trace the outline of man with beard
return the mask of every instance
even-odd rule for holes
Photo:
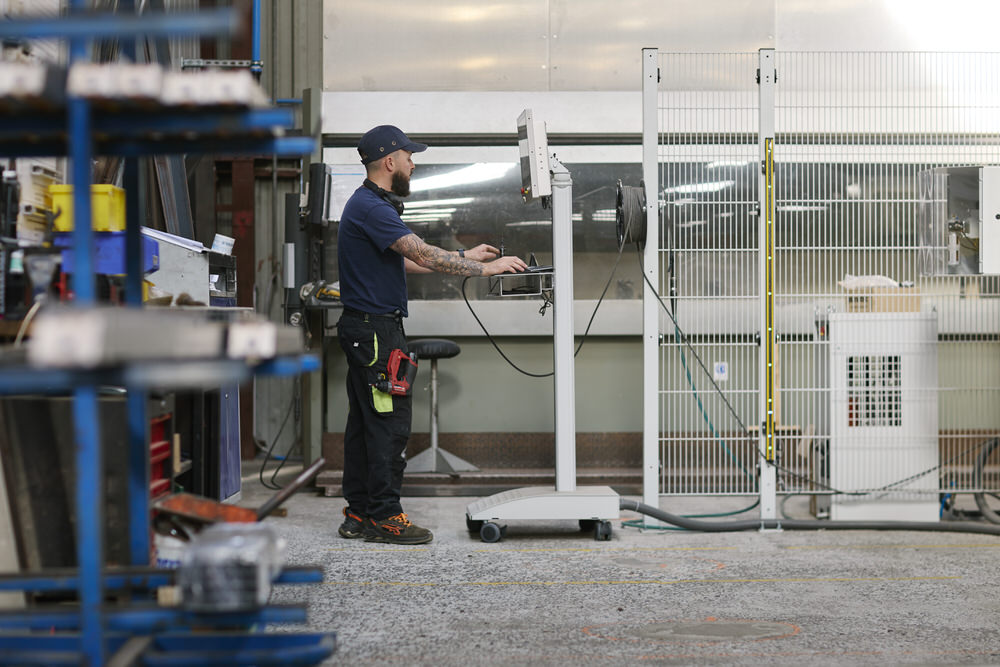
[[[349,410],[344,439],[343,495],[347,504],[339,533],[343,538],[400,544],[423,544],[432,541],[433,533],[410,522],[399,501],[405,462],[403,454],[411,429],[412,397],[382,392],[373,385],[386,374],[389,356],[395,348],[408,352],[402,320],[407,314],[406,272],[438,272],[466,276],[486,276],[526,270],[525,261],[513,256],[498,257],[498,249],[485,243],[471,249],[450,252],[426,243],[408,229],[400,217],[404,205],[395,198],[409,196],[414,153],[426,150],[427,145],[413,142],[398,127],[382,124],[365,133],[357,146],[368,177],[349,199],[342,214],[338,234],[338,255],[341,298],[344,308],[338,324],[338,337],[348,362],[347,387]]]

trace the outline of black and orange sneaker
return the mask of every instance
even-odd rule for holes
[[[366,537],[367,529],[365,519],[346,507],[343,510],[345,518],[338,531],[341,537],[348,539],[356,539]]]
[[[402,513],[385,519],[377,520],[369,518],[366,525],[368,532],[365,536],[365,542],[375,542],[410,545],[430,543],[434,537],[431,531],[417,526],[410,522],[406,514]]]

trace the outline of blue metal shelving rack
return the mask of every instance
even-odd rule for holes
[[[333,633],[204,632],[204,628],[262,628],[269,623],[304,623],[306,611],[297,607],[268,606],[255,612],[232,614],[196,614],[180,608],[156,607],[149,592],[173,581],[173,573],[149,568],[148,444],[146,440],[145,391],[161,377],[152,363],[137,363],[95,370],[38,370],[26,368],[0,368],[0,394],[73,392],[76,444],[77,568],[71,571],[0,575],[0,590],[77,591],[78,609],[30,609],[0,613],[0,664],[103,665],[115,654],[130,652],[140,664],[315,664],[336,650]],[[294,126],[292,111],[285,109],[112,112],[95,116],[87,99],[69,97],[65,110],[50,113],[0,114],[0,156],[69,156],[75,222],[73,234],[75,307],[95,306],[94,247],[90,205],[90,167],[93,154],[126,156],[124,183],[127,194],[126,265],[126,306],[141,307],[141,237],[135,193],[138,187],[136,155],[207,152],[297,155],[313,152],[313,137],[279,136],[275,129]],[[121,38],[124,52],[135,60],[135,38],[208,35],[232,32],[238,17],[229,9],[189,14],[133,14],[134,2],[122,1],[118,15],[88,13],[85,0],[71,0],[69,18],[0,21],[0,39],[68,39],[70,64],[87,59],[88,42],[95,39]],[[102,466],[98,416],[97,386],[109,384],[126,387],[129,440],[129,536],[131,567],[105,570],[103,549]],[[228,380],[244,380],[252,373],[286,375],[314,371],[320,366],[315,355],[273,359],[252,368],[245,363],[222,360],[208,363],[208,371]],[[319,569],[287,569],[275,583],[316,583],[323,579]],[[134,602],[124,606],[106,607],[105,592],[131,590]],[[206,362],[197,362],[200,371],[206,372]]]

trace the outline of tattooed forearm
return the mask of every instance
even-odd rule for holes
[[[435,246],[427,244],[414,234],[410,234],[399,239],[391,246],[393,250],[419,265],[437,272],[467,276],[477,276],[483,274],[483,264],[474,260],[460,257]]]

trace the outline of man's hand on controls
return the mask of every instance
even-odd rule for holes
[[[518,273],[527,270],[527,265],[521,258],[514,256],[503,256],[493,261],[484,263],[485,270],[483,275],[490,276],[505,273]]]
[[[500,251],[495,247],[484,243],[473,248],[464,250],[464,257],[481,262],[487,262],[496,258],[500,255]]]

